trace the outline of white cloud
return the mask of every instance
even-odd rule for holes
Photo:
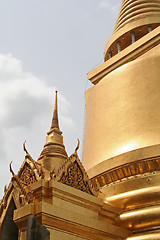
[[[112,13],[113,17],[114,17],[116,18],[119,12],[120,7],[121,5],[121,1],[117,0],[101,0],[100,4],[100,8],[105,8]]]
[[[0,169],[7,173],[6,176],[10,176],[8,165],[10,161],[13,161],[16,172],[24,160],[24,153],[22,149],[22,144],[24,140],[27,140],[27,144],[33,155],[33,157],[39,155],[45,143],[45,137],[48,130],[49,130],[52,118],[54,102],[54,90],[56,90],[55,86],[50,86],[45,83],[44,79],[38,77],[29,72],[24,72],[22,62],[14,57],[10,54],[6,55],[0,53]],[[75,126],[74,122],[68,115],[68,111],[70,110],[71,106],[62,94],[58,93],[58,96],[60,125],[63,132],[68,133],[74,130]],[[6,180],[0,178],[2,186],[6,183]],[[0,176],[3,174],[0,171]]]
[[[44,113],[46,113],[46,108],[54,104],[54,90],[57,88],[46,85],[44,80],[37,77],[31,73],[23,71],[22,62],[14,57],[10,54],[6,55],[0,54],[0,124],[3,124],[10,128],[15,128],[13,127],[19,126],[28,127],[36,117],[41,116],[42,120],[44,117]],[[70,106],[66,99],[59,93],[59,101],[61,106],[62,104],[61,110],[61,114],[64,120]]]

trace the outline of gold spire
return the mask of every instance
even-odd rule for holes
[[[114,32],[111,38],[108,42],[105,49],[105,60],[107,60],[121,51],[148,33],[160,25],[160,0],[122,0],[122,3],[118,19],[115,28]]]
[[[60,131],[59,127],[58,114],[58,110],[57,95],[57,91],[55,91],[55,100],[54,111],[52,121],[51,127],[49,133],[48,131],[48,135],[55,129],[59,131]]]
[[[115,32],[126,25],[128,25],[132,22],[133,26],[132,24],[133,29],[135,27],[141,26],[147,24],[159,23],[160,17],[159,18],[160,10],[160,0],[135,0],[123,0],[122,3],[121,8],[117,22],[115,29]],[[135,23],[136,23],[135,26],[134,23]]]
[[[40,161],[47,170],[52,171],[58,169],[58,168],[64,161],[68,156],[66,152],[65,147],[63,143],[63,138],[62,133],[59,128],[58,116],[57,91],[55,93],[55,103],[54,110],[51,127],[49,132],[47,134],[46,143],[38,160],[39,161]]]

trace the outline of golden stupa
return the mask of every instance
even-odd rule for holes
[[[7,240],[85,240],[149,240],[160,239],[160,145],[160,89],[160,0],[123,0],[120,12],[113,35],[106,45],[104,63],[89,73],[89,80],[95,85],[86,92],[86,115],[82,163],[78,156],[79,141],[72,155],[68,156],[63,143],[63,138],[58,119],[58,100],[56,91],[53,117],[50,130],[47,134],[46,143],[37,161],[33,159],[27,150],[24,142],[25,158],[19,171],[15,174],[10,163],[10,169],[12,176],[9,186],[5,186],[4,195],[0,203],[0,240]]]
[[[122,208],[123,212],[116,219],[118,225],[131,230],[135,234],[127,239],[160,239],[160,210],[159,206],[160,200],[160,188],[159,184],[160,178],[159,172],[160,168],[160,125],[159,123],[160,115],[160,28],[160,0],[123,0],[114,32],[105,49],[105,62],[101,65],[89,73],[89,80],[95,85],[86,92],[86,118],[83,157],[83,163],[92,181],[99,185],[102,192],[107,202]]]

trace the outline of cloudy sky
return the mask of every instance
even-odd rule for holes
[[[29,0],[0,0],[0,93],[0,187],[0,198],[3,194],[4,185],[9,183],[11,176],[9,169],[9,163],[13,160],[13,169],[17,172],[24,159],[24,153],[22,145],[25,140],[27,141],[27,149],[36,161],[45,143],[46,133],[50,127],[53,112],[54,98],[54,91],[58,90],[59,113],[60,127],[63,132],[65,146],[69,155],[74,152],[77,137],[81,140],[81,147],[78,155],[81,157],[83,142],[83,135],[85,116],[85,92],[91,85],[87,78],[87,73],[103,62],[103,55],[105,45],[112,34],[120,6],[121,0]]]

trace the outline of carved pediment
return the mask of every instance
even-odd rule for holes
[[[77,155],[73,154],[72,156],[65,161],[59,169],[54,175],[53,178],[57,181],[67,185],[75,188],[82,191],[92,195],[97,195],[97,193],[92,185],[90,180],[84,168]]]
[[[25,142],[24,144],[24,151],[26,152],[25,159],[18,173],[18,178],[19,178],[21,183],[25,186],[28,186],[33,183],[37,181],[38,181],[44,177],[44,173],[43,173],[41,164],[37,163],[31,156],[28,152],[25,146]]]
[[[25,163],[22,170],[21,171],[20,175],[19,173],[19,178],[22,184],[25,184],[23,185],[27,186],[37,181],[36,175],[35,174],[34,169],[32,169],[31,165],[29,163],[25,162]]]
[[[67,169],[67,172],[63,172],[63,173],[59,181],[65,184],[78,189],[84,192],[86,192],[90,194],[92,194],[91,190],[90,189],[89,185],[87,181],[84,181],[84,178],[83,173],[78,164],[77,161],[75,161],[69,165]]]

